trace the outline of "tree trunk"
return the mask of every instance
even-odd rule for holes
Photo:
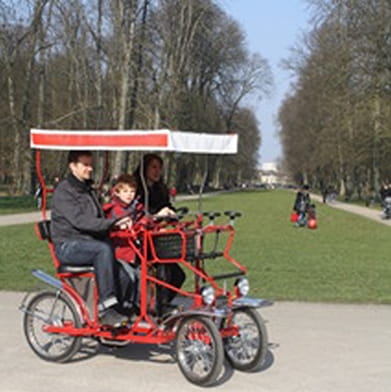
[[[380,119],[381,113],[381,104],[380,97],[376,96],[374,100],[373,117],[373,127],[374,131],[373,138],[372,161],[372,187],[375,192],[378,193],[380,189],[379,151],[379,147],[381,128],[381,123]]]
[[[136,16],[137,5],[137,1],[130,1],[128,5],[120,9],[120,19],[116,22],[121,24],[119,28],[122,52],[122,61],[120,65],[120,73],[119,78],[120,82],[119,89],[120,90],[118,116],[118,121],[117,130],[124,130],[126,125],[127,103],[128,103],[130,86],[129,87],[131,57],[133,53],[134,40]],[[126,153],[122,152],[117,152],[115,155],[113,169],[116,174],[120,173],[126,169]]]
[[[13,155],[13,162],[11,172],[12,184],[10,188],[11,194],[15,194],[21,186],[20,165],[21,138],[19,124],[17,117],[15,105],[15,88],[13,78],[9,73],[8,78],[8,103],[14,136]],[[10,69],[7,71],[10,73]]]
[[[146,21],[149,3],[149,0],[144,0],[143,10],[142,15],[141,35],[139,39],[137,62],[135,71],[134,76],[134,80],[133,87],[131,95],[129,111],[128,127],[131,129],[134,127],[135,116],[136,108],[137,110],[138,94],[139,78],[140,78],[143,66],[143,49],[145,38],[146,25]]]

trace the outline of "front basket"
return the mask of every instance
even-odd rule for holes
[[[180,233],[175,233],[155,235],[152,238],[153,245],[155,249],[156,255],[159,259],[181,259],[182,255],[182,246],[184,246],[186,250],[184,257],[184,259],[195,259],[197,250],[196,241],[196,236],[194,232],[186,232],[183,237]]]

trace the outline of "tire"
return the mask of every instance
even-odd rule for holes
[[[196,316],[186,318],[182,320],[177,331],[176,346],[176,355],[179,367],[183,375],[191,382],[200,386],[208,386],[215,383],[222,370],[224,359],[224,351],[221,337],[215,324],[210,319],[203,317]]]
[[[267,332],[263,320],[257,311],[251,308],[235,309],[232,318],[232,323],[239,328],[239,336],[224,338],[224,349],[228,360],[235,369],[249,372],[257,370],[261,367],[265,360],[267,352],[268,342]]]
[[[81,319],[73,303],[67,295],[62,292],[43,291],[39,293],[32,298],[26,307],[23,324],[25,337],[29,345],[36,354],[41,358],[48,361],[57,362],[65,362],[71,359],[74,354],[79,351],[82,337],[73,336],[62,334],[54,334],[46,332],[42,329],[46,325],[51,325],[60,326],[64,325],[64,321],[76,328],[80,328],[82,324]]]

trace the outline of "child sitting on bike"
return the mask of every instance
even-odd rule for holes
[[[130,227],[144,215],[144,205],[136,199],[137,187],[137,180],[133,175],[125,174],[121,174],[118,178],[111,191],[111,202],[105,204],[103,208],[107,217],[117,219],[127,216],[131,218],[131,222],[128,227]],[[118,231],[112,231],[110,235],[115,251],[115,255],[117,260],[133,263],[135,262],[135,253],[129,245],[129,239]],[[168,208],[165,207],[153,216],[168,216]]]
[[[126,216],[131,217],[131,222],[129,225],[129,229],[143,214],[143,206],[135,197],[137,189],[137,183],[133,175],[123,174],[118,177],[118,178],[111,191],[111,201],[103,205],[103,208],[107,217],[117,219]],[[129,245],[129,240],[122,235],[121,236],[119,231],[112,231],[110,235],[115,251],[116,260],[122,260],[127,262],[134,263],[135,259],[135,254]]]
[[[139,271],[136,262],[136,255],[134,250],[130,244],[131,239],[129,233],[125,234],[117,230],[113,230],[110,234],[110,238],[114,247],[115,257],[119,264],[118,267],[119,285],[122,306],[125,310],[132,307],[135,303],[138,303],[138,291]],[[128,229],[143,215],[143,205],[137,201],[135,197],[137,188],[137,184],[134,176],[124,174],[119,176],[111,192],[111,201],[103,205],[103,209],[107,217],[116,219],[127,216],[131,218]]]

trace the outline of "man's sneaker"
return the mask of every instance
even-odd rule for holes
[[[127,323],[128,319],[125,315],[122,315],[112,308],[110,308],[106,310],[100,315],[99,320],[102,325],[108,325],[112,326],[116,328],[121,326],[122,325]]]

